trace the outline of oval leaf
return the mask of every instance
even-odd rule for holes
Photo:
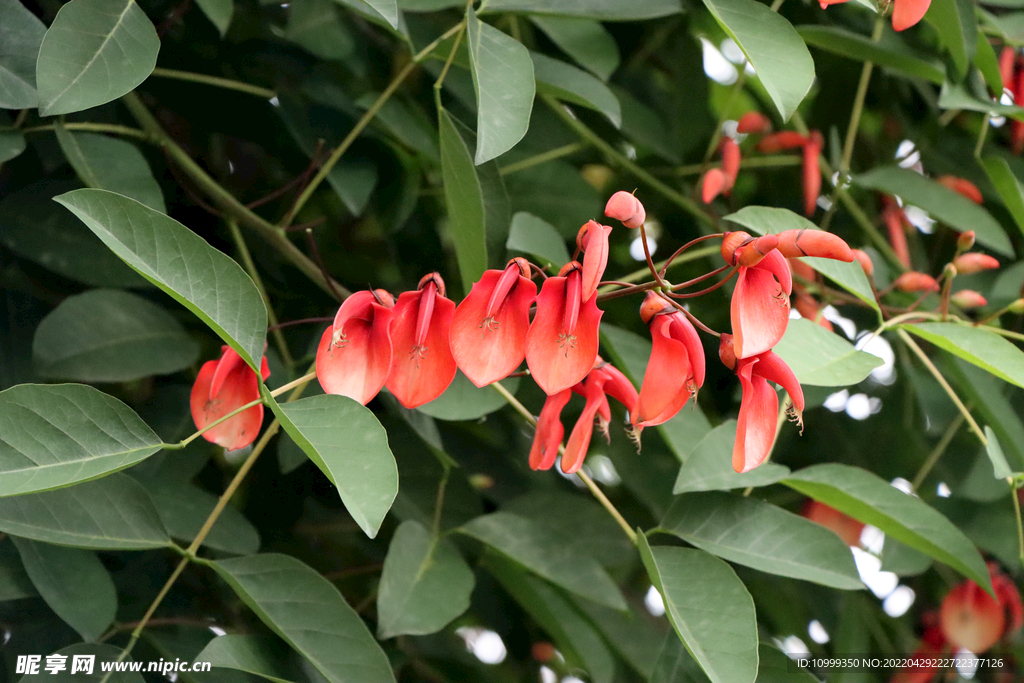
[[[40,115],[53,116],[83,110],[109,102],[131,91],[151,74],[155,66],[160,42],[153,24],[133,0],[72,0],[61,7],[44,37],[39,50],[36,71]]]
[[[790,320],[785,335],[773,349],[791,368],[801,384],[820,386],[846,386],[860,382],[884,362],[881,358],[856,349],[843,338],[813,322],[805,319]]]
[[[931,0],[924,18],[936,28],[941,41],[947,49],[956,71],[951,80],[959,81],[967,72],[976,50],[978,28],[973,2],[960,0]]]
[[[967,537],[940,513],[917,498],[897,489],[876,475],[860,468],[833,463],[810,466],[796,472],[781,482],[860,521],[877,527],[887,535],[950,566],[990,590],[989,573],[978,551]]]
[[[0,499],[0,530],[10,534],[54,544],[85,548],[114,550],[159,548],[170,546],[170,539],[151,500],[140,484],[127,475],[117,473],[101,479],[58,490]]]
[[[13,537],[27,574],[43,599],[56,614],[78,632],[84,640],[94,641],[103,634],[115,618],[118,604],[115,586],[109,574],[94,552],[81,549],[64,547]]]
[[[395,29],[399,31],[399,10],[396,0],[362,0],[368,5]]]
[[[528,50],[520,43],[494,27],[480,21],[471,7],[467,10],[467,37],[472,75],[476,93],[478,113],[475,164],[481,164],[498,156],[512,148],[525,134],[529,126],[535,91],[534,68]]]
[[[476,420],[508,405],[504,397],[491,387],[478,388],[459,370],[450,386],[436,399],[415,409],[435,419],[450,421]],[[502,379],[502,385],[514,395],[519,386],[519,378]]]
[[[942,63],[925,54],[918,53],[906,46],[894,31],[884,30],[881,39],[875,43],[870,37],[835,26],[804,25],[797,27],[797,31],[807,44],[861,62],[872,62],[878,65],[887,67],[907,75],[923,79],[939,85],[945,81],[946,75]]]
[[[223,38],[230,24],[233,14],[233,0],[197,0],[197,4],[204,14],[217,29]]]
[[[570,256],[565,246],[565,242],[554,227],[549,223],[527,212],[520,211],[513,215],[506,245],[507,249],[528,254],[538,259],[538,266],[551,265],[556,272],[559,268],[570,260]]]
[[[660,17],[682,12],[680,0],[647,0],[639,4],[634,0],[588,0],[584,3],[577,0],[489,0],[485,3],[487,12],[522,12],[568,16],[581,16],[596,20],[621,21],[633,21]]]
[[[118,256],[139,273],[184,305],[204,321],[258,373],[265,344],[267,313],[262,297],[250,278],[235,261],[215,249],[180,223],[132,199],[105,190],[82,189],[62,194],[54,200],[72,211]]]
[[[713,683],[754,683],[758,668],[758,646],[757,627],[753,600],[743,584],[728,564],[704,551],[671,547],[651,547],[641,533],[638,537],[641,558],[651,580],[662,596],[666,612],[679,638]]]
[[[442,174],[445,200],[449,216],[449,226],[456,254],[464,292],[468,292],[487,268],[487,257],[484,201],[479,178],[465,142],[447,111],[442,108],[439,112],[439,132]]]
[[[37,107],[36,76],[36,58],[46,30],[45,25],[18,0],[0,0],[0,108],[13,110]]]
[[[723,559],[770,573],[809,581],[845,590],[857,590],[864,587],[849,549],[835,533],[798,515],[757,499],[719,492],[690,493],[677,497],[658,529],[677,536],[687,542]]]
[[[548,16],[534,16],[530,19],[562,50],[578,63],[603,81],[607,81],[618,67],[621,59],[617,43],[614,38],[600,22],[589,18],[583,18]]]
[[[1012,384],[1024,388],[1024,353],[1016,346],[997,334],[979,327],[955,323],[931,322],[901,326],[916,335]]]
[[[288,659],[289,654],[286,647],[279,639],[251,635],[227,634],[212,639],[200,653],[195,657],[195,661],[211,662],[212,667],[233,669],[250,673],[276,683],[291,683],[281,664]]]
[[[57,124],[55,128],[56,137],[65,156],[83,183],[92,188],[109,190],[134,199],[162,213],[166,212],[162,191],[142,153],[132,143],[112,137],[90,133],[74,133]]]
[[[749,60],[784,121],[788,121],[810,89],[815,76],[813,61],[802,38],[785,18],[755,0],[704,0],[704,3],[721,26],[737,43]]]
[[[117,399],[85,385],[18,385],[0,393],[0,497],[33,493],[68,486],[100,477],[132,465],[159,451],[163,444],[154,432],[129,408]]]
[[[200,346],[167,311],[137,295],[117,290],[92,290],[79,295],[68,297],[39,323],[33,341],[33,361],[39,376],[86,382],[122,382],[175,372],[191,365],[199,359]]]
[[[275,554],[263,554],[209,563],[262,621],[309,661],[331,683],[394,683],[395,679],[388,660],[360,617],[348,604],[334,586],[308,566],[290,556]]]
[[[335,395],[319,395],[288,403],[278,404],[263,386],[264,397],[288,434],[335,485],[345,506],[364,532],[371,538],[375,537],[398,492],[398,472],[394,457],[388,445],[386,433],[371,411],[348,397]]]
[[[610,89],[598,79],[572,65],[536,52],[530,53],[539,90],[550,94],[559,99],[586,107],[601,113],[617,128],[621,127],[622,121],[621,108],[618,100]]]
[[[984,160],[983,164],[988,176],[1018,228],[1024,233],[1024,190],[1005,159],[998,157],[989,157]]]
[[[474,584],[473,572],[454,546],[448,541],[434,536],[419,522],[408,520],[399,526],[391,540],[381,576],[377,600],[379,637],[386,638],[404,634],[421,635],[435,633],[468,609]]]
[[[789,475],[790,471],[787,467],[769,462],[763,464],[745,473],[737,473],[732,466],[732,456],[738,423],[734,420],[728,420],[709,432],[693,447],[680,469],[673,490],[674,494],[697,491],[726,490],[768,485],[777,482]]]

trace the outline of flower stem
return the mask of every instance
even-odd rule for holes
[[[64,129],[72,131],[82,131],[113,134],[136,138],[148,142],[154,142],[153,136],[143,130],[126,126],[111,124],[84,122],[74,123],[69,122],[62,125]],[[25,128],[21,132],[25,134],[54,131],[57,125],[51,124]]]
[[[153,68],[152,76],[167,78],[198,83],[249,94],[267,100],[276,96],[276,91],[226,78],[184,71],[162,68]]]
[[[803,163],[802,157],[797,155],[768,155],[761,157],[754,157],[744,158],[742,164],[744,169],[759,168],[773,168],[799,166]],[[706,169],[722,167],[720,162],[710,162],[705,165],[701,164],[693,164],[679,167],[671,171],[675,176],[688,176],[701,175]]]
[[[577,142],[561,146],[554,149],[531,156],[503,167],[499,168],[499,175],[503,176],[518,172],[554,160],[579,152],[588,146],[582,142]]]
[[[945,451],[965,420],[964,416],[961,412],[953,421],[949,426],[936,446],[923,463],[911,483],[911,487],[913,491],[917,491],[938,460]]]

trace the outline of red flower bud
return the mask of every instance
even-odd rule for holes
[[[785,257],[792,258],[806,256],[826,258],[848,262],[852,262],[854,258],[853,252],[844,240],[833,234],[821,230],[803,229],[786,230],[778,235],[779,239],[778,249]]]
[[[987,301],[984,296],[977,292],[972,290],[962,290],[950,296],[951,301],[961,308],[965,309],[978,308],[987,305]]]
[[[728,196],[735,183],[741,163],[741,154],[739,146],[732,138],[724,137],[721,144],[722,164],[722,171],[725,177],[726,185],[723,191]]]
[[[896,289],[903,292],[914,292],[929,291],[938,292],[940,287],[936,280],[930,276],[919,272],[908,272],[899,276],[894,283]]]
[[[976,237],[975,235],[975,231],[965,231],[958,236],[957,243],[957,248],[958,252],[965,252],[974,246]]]
[[[771,121],[764,115],[756,111],[751,111],[744,114],[739,120],[737,124],[737,133],[744,134],[761,134],[769,132],[772,127]]]
[[[768,154],[777,153],[781,151],[799,148],[803,147],[809,139],[796,131],[782,131],[767,135],[758,142],[756,146],[756,150],[761,153]]]
[[[822,177],[820,171],[820,156],[823,146],[823,140],[821,134],[817,131],[811,131],[809,138],[803,149],[803,188],[805,203],[805,215],[813,216],[820,192]]]
[[[731,265],[735,265],[739,248],[753,239],[749,234],[743,231],[725,232],[721,247],[721,254],[725,262]]]
[[[702,182],[702,201],[707,204],[724,191],[728,184],[727,178],[722,170],[718,168],[712,168],[707,171]]]
[[[645,210],[642,204],[633,194],[623,191],[617,191],[608,201],[605,208],[605,216],[618,220],[627,228],[637,228],[644,223],[646,217]]]
[[[869,255],[861,249],[854,249],[853,252],[855,258],[861,266],[865,273],[869,279],[873,278],[873,264]]]
[[[1008,45],[1003,47],[999,57],[999,68],[1003,87],[1012,90],[1013,88],[1013,78],[1014,64],[1016,56],[1016,50]]]
[[[997,259],[985,254],[974,252],[959,255],[953,262],[959,274],[964,275],[973,274],[988,269],[995,269],[999,267],[999,263]]]
[[[829,529],[838,535],[848,546],[859,547],[861,534],[866,524],[856,520],[828,505],[814,500],[808,500],[801,513],[805,518]]]
[[[895,31],[902,31],[915,25],[923,18],[929,7],[931,0],[893,0],[892,24]]]

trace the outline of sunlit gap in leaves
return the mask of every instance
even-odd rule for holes
[[[496,632],[479,627],[460,627],[455,631],[465,642],[467,650],[471,652],[482,662],[486,664],[498,664],[504,661],[507,655],[507,650],[501,638]]]
[[[1006,89],[1004,89],[999,101],[1002,105],[1012,106],[1015,104],[1013,94]],[[990,127],[997,128],[1003,126],[1006,122],[1006,118],[1002,116],[994,115],[989,116]]]
[[[862,548],[851,548],[860,577],[865,584],[882,602],[882,608],[889,617],[897,618],[906,613],[913,604],[916,596],[914,591],[908,586],[899,583],[899,578],[895,573],[882,570],[881,557],[886,539],[885,534],[874,526],[866,525],[861,534],[860,540]],[[891,483],[894,487],[906,492],[910,492],[910,483],[898,477]]]
[[[825,644],[830,641],[830,637],[828,633],[821,623],[817,620],[813,620],[809,622],[808,629],[808,635],[816,644]]]
[[[952,492],[948,485],[944,482],[940,482],[937,486],[936,493],[939,497],[946,498],[950,497]]]
[[[664,616],[665,609],[662,597],[656,588],[652,584],[644,597],[644,604],[649,613],[657,617]]]

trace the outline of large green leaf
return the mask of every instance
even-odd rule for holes
[[[536,52],[530,53],[539,92],[548,93],[559,99],[586,107],[601,113],[616,127],[621,127],[622,119],[620,104],[612,91],[603,83],[593,76],[569,64]]]
[[[809,320],[790,320],[785,334],[774,348],[774,352],[782,358],[791,368],[799,381],[803,384],[819,386],[847,386],[864,380],[873,370],[884,362],[881,358],[856,349],[842,337]]]
[[[0,163],[6,162],[19,156],[26,149],[26,142],[24,134],[18,129],[8,128],[6,129],[2,128],[10,122],[6,115],[0,112]]]
[[[94,641],[104,633],[116,616],[118,602],[115,586],[109,574],[93,551],[57,546],[17,537],[13,537],[26,571],[40,595],[53,611],[80,634],[84,640]]]
[[[10,538],[0,540],[0,602],[4,602],[24,598],[37,596],[38,593],[27,574],[19,555]]]
[[[131,409],[116,399],[88,386],[80,385],[18,385],[0,393],[0,497],[27,494],[68,486],[100,477],[137,463],[161,449],[162,441]]]
[[[504,512],[497,512],[479,517],[460,527],[459,531],[488,545],[542,577],[574,593],[598,603],[622,610],[626,609],[626,603],[618,588],[598,562],[591,555],[583,555],[572,551],[562,535],[520,516]]]
[[[997,435],[1010,468],[1016,470],[1024,470],[1024,422],[1019,408],[1007,397],[1007,393],[1017,393],[998,378],[977,367],[956,358],[942,365],[940,369],[964,400],[968,403],[973,403],[974,409]]]
[[[1010,242],[1002,228],[986,210],[954,191],[911,170],[893,166],[876,168],[866,173],[854,176],[853,181],[862,187],[900,196],[905,203],[915,205],[929,212],[933,217],[959,231],[973,230],[979,243],[1004,255],[1013,256],[1013,250]]]
[[[973,61],[977,42],[977,21],[974,15],[974,3],[969,1],[955,0],[932,0],[923,18],[935,27],[943,44],[947,49],[957,73],[955,80],[960,80],[967,72],[970,65]]]
[[[570,256],[561,237],[551,224],[527,212],[519,211],[512,218],[506,247],[511,250],[528,254],[537,259],[537,263],[542,267],[549,265],[556,271],[570,260]]]
[[[38,325],[33,342],[33,361],[39,376],[86,382],[122,382],[175,372],[191,365],[198,360],[200,350],[198,342],[186,332],[174,317],[158,306],[139,296],[118,290],[91,290],[82,294],[68,297]]]
[[[18,0],[0,0],[0,108],[13,110],[37,107],[36,78],[36,60],[46,29],[45,25]]]
[[[449,216],[449,229],[454,245],[464,292],[468,293],[473,285],[487,268],[487,256],[484,202],[480,183],[473,160],[465,143],[448,112],[443,109],[439,110],[439,133],[444,194]]]
[[[757,625],[753,601],[742,582],[725,562],[702,550],[651,546],[641,534],[638,539],[641,558],[653,583],[662,595],[667,615],[679,637],[713,683],[753,683],[757,675],[758,661]]]
[[[614,38],[600,22],[590,18],[547,16],[537,15],[530,19],[562,50],[582,66],[606,82],[620,64],[620,53]]]
[[[398,6],[396,0],[361,0],[368,5],[395,29],[398,30],[400,19]]]
[[[247,672],[276,683],[290,683],[290,678],[281,663],[288,657],[287,649],[280,640],[252,635],[227,634],[212,639],[200,653],[196,655],[195,660],[209,662],[215,668],[224,668]]]
[[[975,365],[1010,383],[1024,388],[1024,353],[1012,343],[995,333],[979,327],[949,322],[929,322],[903,326],[906,330]]]
[[[874,42],[869,37],[835,26],[813,25],[802,25],[796,29],[807,44],[858,61],[865,62],[869,61],[881,66],[940,85],[945,81],[945,70],[941,62],[926,54],[916,52],[905,45],[895,32],[885,31],[880,41]]]
[[[55,129],[57,139],[65,156],[83,183],[92,188],[109,190],[134,199],[161,213],[166,213],[162,191],[151,171],[147,161],[135,145],[127,141],[103,135],[71,132],[58,123]]]
[[[735,441],[737,425],[736,420],[727,420],[706,434],[692,449],[681,467],[673,489],[674,494],[699,491],[726,490],[769,485],[789,476],[790,471],[787,467],[773,463],[767,462],[745,473],[737,473],[732,466],[732,455]]]
[[[381,576],[377,600],[379,634],[382,639],[400,635],[424,635],[437,632],[467,609],[474,584],[473,572],[450,541],[433,535],[419,522],[410,519],[399,526],[391,540]]]
[[[209,563],[262,621],[309,661],[331,683],[394,683],[395,679],[387,658],[359,616],[348,604],[335,587],[309,567],[291,556],[275,554],[262,554]]]
[[[748,206],[723,218],[757,234],[777,234],[787,230],[809,229],[814,230],[819,229],[815,224],[803,217],[787,209],[758,206]],[[799,260],[810,266],[877,310],[877,303],[870,283],[860,264],[855,261],[848,263],[832,259],[816,257],[801,257]]]
[[[217,29],[223,38],[230,25],[233,14],[234,5],[233,0],[197,0],[197,4],[204,14]]]
[[[105,478],[58,490],[0,499],[0,530],[13,535],[55,544],[86,548],[116,550],[166,547],[171,543],[152,501],[139,483],[125,474],[115,473]]]
[[[350,19],[333,0],[296,0],[289,4],[287,21],[284,36],[313,54],[324,59],[341,61],[349,59],[355,50],[356,42],[350,27]],[[329,182],[336,176],[333,169],[328,178]],[[284,110],[281,115],[286,115]]]
[[[529,126],[535,92],[534,67],[528,50],[519,42],[494,27],[480,21],[470,5],[467,11],[467,37],[472,75],[477,98],[477,140],[475,163],[480,164],[495,158],[512,148],[525,134]]]
[[[989,575],[984,562],[972,542],[944,516],[917,498],[897,489],[876,475],[860,468],[834,463],[810,466],[793,473],[783,483],[862,522],[876,526],[887,535],[948,565],[987,588],[990,584]]]
[[[985,433],[987,441],[986,446],[986,451],[992,463],[995,478],[1002,479],[1015,476],[1020,473],[1011,471],[998,439],[994,431],[989,426],[985,426]]]
[[[286,431],[336,487],[345,506],[364,532],[371,538],[375,537],[398,492],[398,473],[393,454],[388,446],[387,434],[371,411],[350,398],[336,395],[319,395],[288,403],[278,404],[264,387],[264,397]]]
[[[65,681],[77,683],[145,683],[141,673],[128,671],[103,673],[102,665],[122,661],[132,664],[132,657],[124,655],[123,648],[105,644],[77,643],[53,652],[53,654],[65,657],[65,662],[70,665],[76,655],[94,658],[93,674],[88,675],[81,672],[72,677],[57,676],[45,670],[46,657],[40,664],[39,673],[26,675],[20,678],[18,683],[61,683]]]
[[[678,496],[660,525],[658,530],[673,534],[695,546],[727,560],[773,574],[806,580],[841,589],[854,590],[863,588],[851,551],[835,533],[805,518],[760,500],[721,492],[702,492]]]
[[[449,421],[475,420],[505,407],[507,403],[504,397],[491,387],[477,388],[461,371],[457,371],[456,375],[452,383],[438,398],[415,409],[433,418]],[[503,387],[515,395],[519,385],[519,377],[502,380]]]
[[[1024,233],[1024,191],[1005,158],[992,156],[987,158],[982,162],[988,176],[1018,228]]]
[[[596,20],[619,21],[633,21],[655,18],[677,13],[682,11],[680,0],[646,0],[640,4],[633,0],[487,0],[482,11],[493,12],[524,12],[541,14],[584,17]]]
[[[139,273],[184,305],[204,321],[258,373],[265,344],[267,313],[263,299],[250,278],[235,261],[215,249],[180,223],[134,200],[105,190],[81,189],[64,194],[54,199],[74,213],[118,256]]]
[[[802,38],[787,20],[767,6],[755,0],[704,0],[705,5],[725,31],[736,41],[756,71],[758,77],[784,121],[788,121],[810,89],[815,77],[813,61]]]
[[[997,115],[1024,121],[1024,108],[1016,105],[1002,104],[994,100],[988,99],[987,95],[971,91],[963,84],[952,83],[947,80],[941,87],[938,104],[941,109],[960,109],[985,113],[993,116]],[[1024,19],[1024,13],[1021,14]]]
[[[133,0],[72,0],[61,7],[40,44],[36,72],[40,115],[51,116],[83,110],[109,102],[131,91],[148,77],[155,66],[160,42],[153,24]]]
[[[794,661],[782,651],[762,642],[758,647],[759,657],[758,675],[755,683],[819,683],[819,679],[808,670],[794,667]],[[846,652],[846,650],[837,650],[837,652]]]

